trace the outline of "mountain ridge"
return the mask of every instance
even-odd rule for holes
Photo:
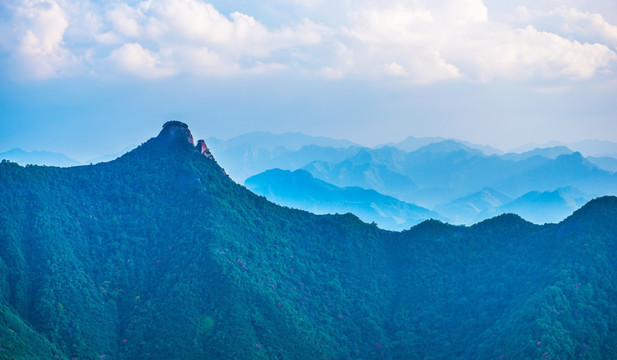
[[[380,228],[391,230],[403,230],[429,218],[441,218],[438,214],[418,206],[400,201],[394,198],[381,194],[374,190],[369,190],[358,187],[349,187],[341,188],[313,177],[309,172],[300,169],[293,171],[277,169],[272,169],[246,179],[244,184],[248,189],[259,195],[265,196],[269,200],[277,204],[305,210],[318,214],[351,212],[367,223],[375,222]]]
[[[461,359],[526,358],[578,358],[579,353],[595,359],[616,357],[617,312],[609,301],[617,296],[617,268],[614,263],[617,198],[601,198],[557,225],[534,225],[507,214],[468,228],[428,220],[404,232],[386,232],[351,215],[317,215],[274,205],[232,181],[214,159],[203,155],[179,127],[169,142],[152,139],[112,162],[62,169],[0,162],[0,230],[0,323],[24,323],[35,335],[0,330],[0,358],[19,359],[51,355],[64,359],[203,359],[326,359],[445,359],[454,356]],[[579,314],[584,312],[586,321],[581,324]]]

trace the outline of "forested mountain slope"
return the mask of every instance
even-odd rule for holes
[[[230,180],[201,141],[195,146],[186,124],[169,121],[158,136],[113,162],[70,168],[21,166],[8,162],[0,163],[0,359],[356,359],[546,359],[605,359],[617,357],[617,197],[596,198],[558,225],[535,226],[513,215],[503,215],[470,227],[457,227],[429,220],[403,233],[388,232],[362,222],[352,215],[320,216],[276,206]]]

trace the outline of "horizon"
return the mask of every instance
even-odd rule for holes
[[[357,146],[369,149],[377,149],[381,147],[393,146],[394,148],[399,143],[403,142],[411,137],[418,139],[435,139],[434,143],[453,140],[467,146],[467,144],[482,147],[489,147],[499,151],[503,154],[514,153],[522,153],[537,149],[562,146],[566,146],[573,152],[582,152],[575,149],[570,148],[570,146],[577,143],[592,142],[608,142],[617,145],[616,141],[593,139],[586,139],[568,143],[560,141],[554,140],[542,143],[529,142],[518,145],[516,147],[508,149],[499,148],[490,144],[476,143],[463,139],[450,137],[432,136],[421,137],[412,135],[408,135],[400,139],[377,144],[371,146],[359,143],[352,140],[340,137],[333,137],[325,135],[312,135],[299,131],[289,131],[277,133],[270,131],[261,131],[257,130],[240,134],[225,138],[213,136],[204,137],[195,135],[192,130],[195,141],[202,139],[208,144],[208,139],[216,139],[224,142],[243,136],[262,133],[276,136],[291,135],[297,134],[317,138],[324,138],[339,141],[347,141],[351,143],[350,146]],[[138,147],[139,143],[143,143],[152,138],[156,137],[156,135],[147,138],[138,140],[117,151],[113,151],[97,153],[87,156],[81,156],[73,154],[56,151],[44,148],[39,148],[27,149],[22,147],[0,148],[0,153],[5,153],[16,150],[20,150],[28,153],[43,152],[63,155],[84,165],[92,160],[94,160],[112,155],[121,155],[131,151]],[[617,155],[607,153],[606,156]],[[190,130],[190,124],[187,124]]]
[[[174,0],[101,2],[88,0],[77,3],[69,0],[20,1],[0,4],[0,101],[0,152],[16,148],[57,152],[72,157],[90,158],[117,152],[148,138],[168,119],[178,119],[190,125],[197,137],[226,139],[255,131],[279,133],[294,132],[348,140],[369,147],[402,140],[409,136],[454,138],[507,151],[527,144],[570,143],[587,140],[617,141],[617,7],[611,0],[509,3],[503,0],[442,0],[437,2],[388,0],[376,5],[368,1],[331,5],[320,0],[285,2],[270,0],[254,4],[235,1]]]

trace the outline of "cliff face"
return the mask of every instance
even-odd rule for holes
[[[164,144],[169,144],[176,141],[186,141],[193,145],[194,145],[193,137],[188,127],[188,125],[179,121],[167,121],[163,126],[163,128],[159,134],[156,138],[158,141]]]
[[[197,151],[207,157],[211,159],[213,159],[213,157],[211,153],[204,140],[198,140],[198,142],[196,146]]]
[[[214,159],[209,149],[204,140],[198,140],[197,145],[194,144],[194,140],[191,132],[189,129],[187,124],[179,121],[168,121],[163,126],[163,128],[155,139],[158,142],[164,146],[168,146],[174,143],[180,144],[185,142],[195,146],[196,151],[210,159]]]

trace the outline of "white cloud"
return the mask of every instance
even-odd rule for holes
[[[352,47],[356,54],[363,54],[365,70],[382,71],[387,75],[407,76],[412,82],[425,83],[449,79],[466,78],[473,81],[490,81],[496,79],[503,79],[511,81],[523,81],[536,78],[573,80],[589,78],[617,61],[617,55],[608,47],[599,43],[583,43],[565,38],[553,33],[539,31],[532,27],[519,28],[490,21],[486,8],[480,0],[459,1],[451,0],[432,8],[423,7],[380,9],[373,8],[350,14],[350,26],[343,29],[344,33],[355,41]]]
[[[17,57],[16,61],[20,63],[22,75],[27,78],[42,79],[59,76],[72,71],[74,67],[78,66],[79,62],[75,55],[67,48],[63,42],[64,33],[69,25],[69,20],[66,14],[57,2],[50,0],[34,0],[25,2],[19,6],[14,8],[14,12],[16,21],[13,25],[15,40],[13,44],[13,56]]]
[[[138,38],[141,32],[137,19],[141,15],[139,11],[125,4],[119,4],[107,12],[106,15],[107,20],[111,23],[113,28],[119,35],[134,38]]]
[[[121,69],[127,72],[132,73],[145,78],[157,78],[169,76],[175,73],[174,69],[165,64],[165,58],[169,58],[171,54],[171,50],[164,49],[156,53],[151,52],[140,45],[136,43],[128,43],[117,49],[112,51],[109,59]]]
[[[238,11],[223,15],[213,4],[200,0],[145,0],[138,3],[55,0],[19,0],[19,4],[8,8],[13,18],[1,28],[11,28],[13,40],[2,37],[0,45],[16,59],[23,71],[36,78],[92,73],[104,76],[115,71],[153,78],[182,74],[196,74],[204,76],[225,76],[235,74],[257,74],[270,71],[295,71],[335,78],[351,76],[375,79],[386,76],[397,76],[415,84],[462,79],[469,81],[555,79],[567,81],[591,78],[600,72],[612,75],[617,59],[614,49],[617,44],[617,28],[600,15],[562,6],[550,11],[519,7],[516,13],[518,23],[495,21],[489,17],[489,10],[482,0],[385,0],[378,3],[362,0],[332,4],[321,0],[296,0],[295,9],[310,9],[311,19],[297,17],[297,12],[281,25],[270,26],[252,15]],[[278,5],[282,0],[264,0],[264,7],[271,1]]]
[[[301,46],[316,44],[321,41],[317,26],[308,21],[274,30],[269,29],[251,16],[236,11],[227,17],[218,12],[211,4],[197,0],[161,0],[157,1],[145,1],[132,8],[125,5],[117,7],[109,14],[116,32],[127,38],[133,38],[143,44],[148,43],[174,50],[173,62],[177,72],[184,72],[211,75],[224,75],[242,73],[260,73],[270,70],[278,70],[288,67],[275,61],[263,61],[271,56],[277,50],[295,48]]]
[[[442,7],[437,10],[442,23],[450,23],[456,25],[461,26],[473,23],[488,22],[488,10],[482,0],[457,0],[455,1],[447,1]]]
[[[549,11],[539,11],[531,12],[527,10],[528,15],[527,20],[536,26],[544,29],[579,41],[588,42],[597,42],[607,44],[617,49],[617,26],[611,24],[600,14],[581,11],[577,9],[569,7],[562,6]]]
[[[440,54],[444,41],[447,37],[447,33],[442,25],[436,21],[434,12],[422,8],[407,8],[398,6],[390,9],[371,8],[364,11],[350,14],[350,25],[342,30],[355,54],[357,59],[358,72],[375,76],[388,75],[405,76],[413,82],[422,83],[458,78],[460,74],[457,68],[443,59]]]
[[[404,67],[399,64],[395,62],[392,62],[388,64],[384,64],[384,70],[386,74],[393,76],[407,76],[408,74]]]
[[[617,55],[604,45],[598,44],[584,44],[566,39],[554,34],[539,31],[531,26],[521,29],[495,24],[477,29],[468,29],[472,34],[461,32],[457,37],[453,37],[445,56],[459,66],[467,77],[483,81],[489,81],[493,79],[502,79],[514,81],[522,81],[536,78],[573,80],[590,78],[600,69],[607,67],[611,63],[617,61]],[[474,41],[467,41],[471,37]]]
[[[193,0],[187,0],[171,1],[167,0],[163,1],[149,2],[143,6],[146,14],[149,18],[158,20],[158,24],[164,24],[166,28],[161,31],[184,41],[193,41],[203,44],[222,44],[229,43],[232,39],[235,24],[217,11],[211,4]],[[264,30],[256,26],[256,31],[260,32]]]

